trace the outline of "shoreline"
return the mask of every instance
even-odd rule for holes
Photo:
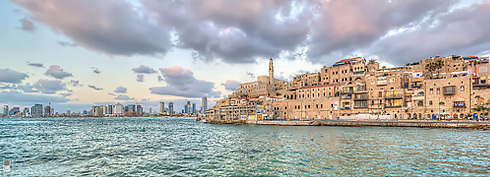
[[[244,124],[267,125],[292,126],[365,126],[388,127],[409,127],[432,128],[454,128],[469,129],[486,130],[490,130],[490,121],[482,121],[454,120],[449,121],[439,120],[397,120],[392,119],[388,120],[297,120],[293,121],[281,120],[244,120],[222,121],[208,121],[205,123],[214,124]]]

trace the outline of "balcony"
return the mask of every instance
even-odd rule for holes
[[[395,94],[391,95],[387,95],[386,94],[385,99],[402,99],[403,97],[403,95],[401,94]]]
[[[464,101],[454,101],[454,103],[453,107],[460,108],[465,108],[466,106]]]
[[[369,99],[367,94],[362,94],[364,95],[355,95],[354,100],[368,100]]]
[[[345,95],[347,96],[342,96],[341,99],[349,99],[353,98],[349,95]]]
[[[385,80],[380,80],[382,81],[378,81],[377,84],[378,86],[387,85],[387,81]]]
[[[385,108],[398,108],[403,106],[401,105],[391,105],[385,104]]]
[[[411,87],[414,88],[421,88],[422,86],[423,85],[418,85],[412,84]]]
[[[446,86],[444,87],[443,88],[443,94],[446,95],[455,95],[456,90],[456,86]]]

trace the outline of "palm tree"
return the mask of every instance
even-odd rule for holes
[[[377,60],[376,62],[376,59],[370,59],[368,62],[368,64],[376,64]]]

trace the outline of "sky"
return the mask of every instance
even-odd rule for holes
[[[25,107],[38,103],[46,105],[49,101],[58,112],[88,110],[91,106],[117,103],[128,104],[136,103],[143,104],[147,112],[150,107],[157,111],[159,101],[174,102],[176,111],[182,109],[186,99],[201,107],[201,97],[208,96],[209,107],[238,88],[240,83],[254,81],[259,75],[267,75],[269,57],[274,59],[275,77],[284,80],[289,80],[296,74],[319,71],[322,66],[329,66],[341,59],[361,56],[367,59],[376,59],[386,67],[400,66],[429,57],[455,55],[488,56],[490,52],[490,1],[474,0],[413,0],[409,1],[395,0],[237,0],[70,0],[0,0],[0,104]]]

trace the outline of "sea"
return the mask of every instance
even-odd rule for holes
[[[11,161],[0,170],[2,176],[490,176],[490,131],[456,129],[387,127],[354,127],[243,125],[205,124],[192,119],[150,118],[0,118],[0,159]]]

